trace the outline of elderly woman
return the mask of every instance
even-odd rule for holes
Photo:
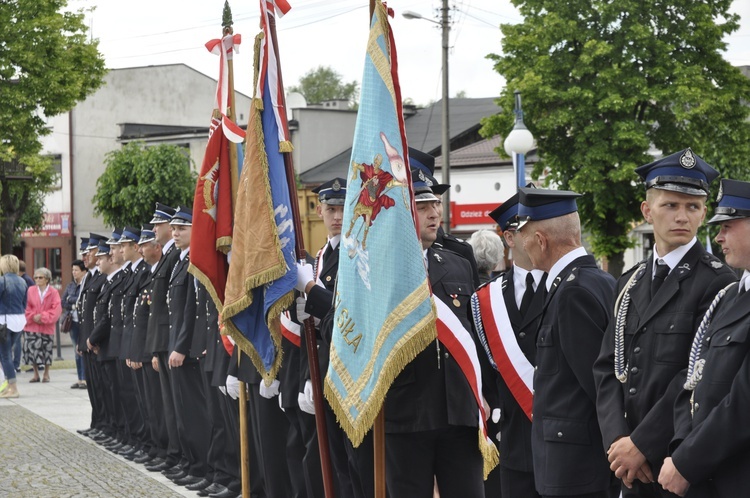
[[[43,382],[49,382],[49,366],[51,366],[53,339],[56,323],[61,313],[61,300],[58,291],[49,285],[52,278],[51,271],[43,267],[35,270],[34,277],[35,285],[28,288],[27,297],[27,304],[25,312],[26,320],[24,350],[24,362],[32,365],[34,370],[34,376],[29,382],[40,382],[38,365],[45,364]]]
[[[24,313],[26,308],[27,298],[27,286],[24,280],[18,275],[19,267],[19,261],[15,255],[5,255],[0,258],[0,311],[0,322],[6,325],[6,340],[0,343],[0,361],[9,386],[0,394],[0,398],[15,398],[19,396],[17,388],[16,373],[12,359],[12,351],[15,344],[19,341],[26,322]]]
[[[484,284],[492,279],[492,272],[496,270],[504,270],[504,248],[502,240],[498,234],[491,230],[485,229],[475,231],[467,241],[472,247],[477,264],[481,284]]]

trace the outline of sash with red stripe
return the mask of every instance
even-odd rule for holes
[[[472,309],[477,332],[491,362],[501,375],[516,401],[530,420],[532,419],[533,381],[534,367],[528,360],[519,346],[509,318],[503,295],[503,276],[481,288],[472,297]]]
[[[479,438],[480,452],[483,454],[485,477],[498,462],[499,457],[496,446],[492,442],[487,433],[486,417],[482,395],[482,380],[479,361],[475,344],[471,335],[462,324],[458,318],[444,302],[436,296],[433,296],[437,311],[437,319],[436,323],[438,338],[455,360],[466,378],[471,388],[478,406]]]
[[[293,321],[290,314],[287,310],[280,314],[280,327],[282,336],[288,340],[297,347],[300,347],[301,343],[301,339],[300,334],[301,330],[301,326]]]

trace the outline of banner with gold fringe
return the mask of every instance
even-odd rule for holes
[[[231,335],[239,348],[249,356],[260,373],[268,380],[274,378],[281,364],[281,346],[280,315],[293,301],[293,291],[296,280],[295,245],[295,234],[283,153],[290,150],[285,111],[278,97],[281,93],[277,51],[269,31],[269,19],[279,7],[275,2],[260,2],[263,31],[255,39],[255,91],[250,110],[245,155],[237,194],[233,239],[222,320],[225,325],[225,332]]]
[[[401,370],[436,337],[435,312],[431,301],[426,269],[414,217],[415,209],[409,171],[394,40],[388,22],[386,8],[378,2],[371,21],[359,109],[348,176],[335,305],[334,325],[329,367],[325,385],[325,395],[354,446],[359,445],[382,407],[387,391]]]

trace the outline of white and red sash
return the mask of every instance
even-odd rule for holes
[[[478,302],[479,318],[475,312],[475,323],[480,336],[485,340],[497,369],[517,402],[528,418],[532,419],[533,387],[534,367],[525,356],[519,345],[509,318],[502,291],[503,283],[503,276],[481,288],[475,294]]]
[[[290,314],[287,310],[280,314],[280,327],[283,338],[284,337],[297,347],[301,347],[301,339],[300,334],[301,330],[301,326],[293,321]]]
[[[487,433],[486,416],[482,395],[482,380],[479,361],[474,340],[471,335],[462,324],[458,318],[442,300],[433,295],[437,311],[437,319],[436,323],[438,339],[453,357],[465,376],[471,388],[478,406],[478,419],[481,436],[480,441],[480,450],[486,461],[493,458],[489,455],[495,455],[497,450]]]

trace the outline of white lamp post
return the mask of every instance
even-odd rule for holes
[[[534,143],[534,139],[532,134],[526,127],[523,120],[523,113],[521,105],[521,95],[519,90],[514,91],[515,99],[515,108],[514,112],[516,116],[515,124],[512,130],[506,138],[504,145],[505,152],[512,157],[516,166],[517,186],[521,187],[525,186],[525,156],[533,147]]]

